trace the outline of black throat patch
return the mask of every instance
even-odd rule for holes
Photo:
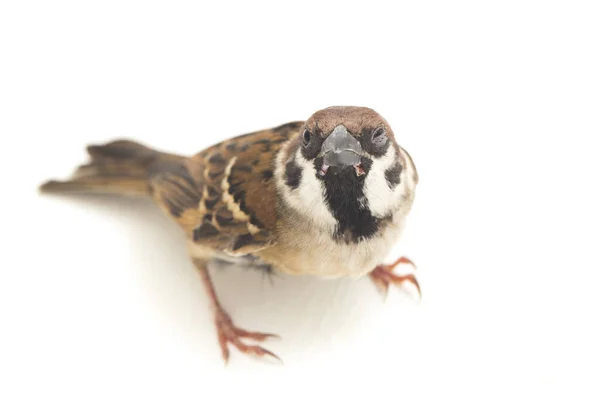
[[[317,176],[325,184],[325,199],[330,210],[338,223],[334,238],[345,243],[355,243],[373,236],[378,232],[384,220],[374,217],[369,208],[368,201],[364,193],[364,181],[372,165],[372,160],[363,157],[362,166],[366,174],[357,178],[355,169],[351,167],[342,168],[330,167],[327,173],[324,177]],[[322,159],[317,159],[315,163],[316,172],[322,168]]]

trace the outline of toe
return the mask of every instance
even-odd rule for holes
[[[258,346],[246,346],[246,350],[247,351],[241,350],[249,354],[251,354],[260,357],[268,356],[280,362],[282,362],[281,358],[279,357],[274,353],[262,347]]]
[[[401,257],[398,259],[393,263],[384,267],[388,272],[392,272],[398,265],[403,264],[408,264],[412,266],[412,267],[416,269],[416,265],[409,258],[405,257]]]
[[[229,355],[230,355],[228,347],[228,342],[226,337],[223,332],[219,332],[218,336],[220,347],[221,347],[222,357],[225,362],[225,364],[227,364],[229,360]]]
[[[258,332],[250,332],[242,329],[236,328],[235,327],[235,332],[239,338],[240,337],[251,339],[257,341],[264,341],[267,339],[271,338],[275,338],[279,339],[281,337],[280,336],[273,334],[264,333]]]
[[[419,284],[415,276],[416,275],[411,274],[410,275],[400,276],[398,276],[392,275],[392,280],[395,284],[399,286],[400,285],[407,281],[413,284],[416,288],[420,298],[421,296],[421,289]]]

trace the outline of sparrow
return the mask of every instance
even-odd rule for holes
[[[191,261],[198,270],[209,298],[223,359],[229,361],[229,345],[248,355],[279,357],[265,348],[246,341],[261,342],[276,335],[245,330],[237,326],[219,301],[209,270],[212,264],[238,265],[292,275],[311,275],[324,278],[369,277],[385,295],[389,286],[410,282],[421,292],[415,274],[397,275],[393,269],[400,264],[414,264],[406,256],[387,266],[384,259],[400,238],[414,200],[418,174],[411,156],[398,144],[389,123],[373,109],[353,106],[334,106],[317,111],[305,121],[295,121],[272,128],[241,135],[214,145],[192,156],[168,154],[126,139],[86,147],[91,161],[79,167],[67,181],[50,180],[39,187],[42,193],[103,193],[151,197],[164,212],[183,229]]]

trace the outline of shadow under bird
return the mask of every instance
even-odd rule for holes
[[[84,192],[150,196],[164,212],[185,231],[190,258],[199,271],[210,300],[223,359],[229,360],[229,344],[249,355],[278,357],[261,346],[247,344],[243,340],[263,341],[275,335],[248,331],[236,326],[219,301],[207,266],[212,262],[243,265],[295,275],[313,275],[325,278],[369,276],[385,294],[390,284],[399,285],[405,281],[412,282],[420,290],[414,274],[398,275],[392,270],[400,263],[413,264],[404,256],[388,266],[382,262],[400,238],[413,203],[418,176],[414,163],[407,151],[398,144],[388,122],[371,108],[338,106],[317,111],[306,121],[291,122],[274,128],[242,135],[217,144],[189,157],[163,153],[128,140],[119,140],[98,146],[88,146],[91,163],[79,167],[68,181],[47,181],[40,189],[49,193]]]

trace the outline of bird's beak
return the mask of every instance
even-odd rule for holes
[[[355,166],[361,163],[362,146],[359,141],[350,134],[348,132],[344,125],[338,125],[323,143],[321,153],[323,157],[324,165],[328,167],[331,166],[337,167],[348,166]]]

